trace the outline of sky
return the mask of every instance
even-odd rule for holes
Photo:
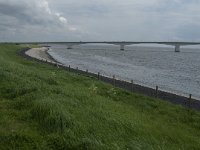
[[[59,41],[185,41],[200,42],[200,0],[0,0],[0,42],[24,42]]]

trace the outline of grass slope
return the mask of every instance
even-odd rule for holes
[[[85,77],[54,68],[54,67],[34,62],[28,61],[16,55],[16,53],[20,47],[15,45],[7,44],[1,44],[0,47],[0,150],[9,149],[70,149],[127,149],[147,149],[168,150],[187,149],[191,150],[196,149],[200,149],[200,113],[195,111],[190,111],[178,106],[136,94],[130,93],[100,82],[95,79]]]

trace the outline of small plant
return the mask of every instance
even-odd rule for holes
[[[96,94],[98,89],[97,86],[94,85],[96,84],[92,84],[89,88],[90,94]]]
[[[51,75],[52,78],[56,78],[56,73],[54,72],[52,72]]]
[[[56,79],[56,73],[55,72],[51,72],[51,73],[48,79],[47,78],[47,82],[51,85],[58,85],[58,83]]]
[[[115,88],[111,88],[108,92],[109,95],[112,96],[116,96],[117,94],[117,92]]]

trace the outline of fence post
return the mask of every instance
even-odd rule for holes
[[[115,75],[113,75],[113,84],[115,87],[116,82],[115,84],[116,79],[115,81]]]
[[[71,69],[71,68],[70,64],[69,67],[69,73]]]
[[[98,72],[98,80],[100,80],[100,72]]]
[[[56,63],[57,68],[59,69],[59,65]]]
[[[189,97],[189,108],[191,108],[192,98],[192,94],[190,94]]]
[[[76,73],[79,74],[79,69],[80,68],[76,67]]]
[[[86,73],[88,73],[88,69],[86,69]]]
[[[158,96],[158,86],[156,86],[156,99]]]
[[[133,80],[131,80],[131,92],[133,92]]]

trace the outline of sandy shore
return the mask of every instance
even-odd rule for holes
[[[57,63],[54,61],[56,60],[54,60],[47,54],[48,48],[46,47],[42,47],[40,48],[33,48],[27,51],[26,52],[25,54],[31,57],[33,57],[39,59],[47,60],[49,62]]]

